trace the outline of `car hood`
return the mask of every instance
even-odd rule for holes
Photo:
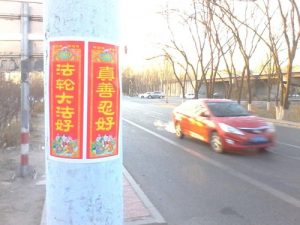
[[[241,117],[215,117],[215,121],[218,123],[223,123],[233,127],[240,128],[255,128],[262,127],[267,125],[267,122],[262,118],[255,116],[243,116]]]

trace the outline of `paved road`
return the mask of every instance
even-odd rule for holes
[[[277,126],[278,141],[276,146],[265,153],[254,152],[243,154],[217,154],[211,151],[208,145],[189,138],[179,139],[175,137],[170,118],[173,104],[165,104],[163,100],[154,100],[131,98],[124,98],[123,105],[123,129],[124,161],[125,166],[152,202],[161,213],[169,225],[300,225],[300,219],[300,129],[281,127]]]

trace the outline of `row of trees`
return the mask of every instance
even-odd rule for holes
[[[185,93],[186,82],[191,82],[197,99],[201,85],[205,85],[207,97],[212,97],[216,79],[226,77],[229,84],[226,94],[226,98],[231,98],[234,93],[238,93],[237,100],[241,100],[243,90],[247,90],[248,107],[251,111],[252,95],[251,80],[255,70],[255,75],[267,74],[268,101],[270,101],[271,88],[276,88],[276,110],[278,119],[284,118],[285,112],[289,107],[288,99],[293,73],[294,62],[299,45],[300,31],[300,15],[299,8],[300,2],[295,0],[259,0],[255,1],[199,0],[191,0],[186,8],[173,8],[169,4],[161,13],[167,23],[170,39],[169,43],[161,43],[162,55],[170,64],[174,74],[182,89],[182,93]]]
[[[19,113],[21,105],[20,90],[20,85],[16,83],[11,80],[7,80],[4,74],[0,73],[0,132],[0,147],[4,146],[2,145],[7,145],[7,132],[8,128],[12,125],[13,120],[17,120],[18,118]],[[15,131],[15,135],[19,133]]]
[[[141,93],[143,93],[149,91],[163,91],[166,83],[165,71],[161,68],[157,68],[149,69],[145,71],[141,72],[136,72],[131,69],[132,68],[126,68],[122,73],[122,92],[130,96],[135,96]],[[170,78],[170,73],[169,75],[169,80]]]
[[[20,85],[16,83],[11,80],[6,80],[4,74],[0,74],[0,126],[0,130],[2,130],[7,126],[8,126],[13,119],[18,117],[19,110],[21,105],[20,100]]]
[[[18,79],[14,79],[14,77],[9,77],[9,74],[4,73],[0,73],[0,132],[0,146],[2,146],[6,140],[6,129],[10,126],[17,121],[19,121],[21,105],[21,94],[20,83]],[[30,78],[30,105],[31,109],[33,109],[34,104],[43,100],[44,92],[43,75],[40,73],[31,73]],[[19,133],[15,131],[14,136]]]

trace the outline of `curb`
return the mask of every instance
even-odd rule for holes
[[[44,202],[42,213],[42,216],[40,225],[46,225],[46,202]]]
[[[288,127],[295,128],[300,128],[300,123],[283,120],[279,120],[266,118],[264,118],[268,121],[273,123],[277,125]]]
[[[151,202],[147,196],[145,194],[126,169],[127,168],[123,167],[123,173],[126,178],[132,187],[133,189],[149,211],[152,217],[150,218],[146,218],[140,219],[136,221],[125,222],[124,224],[127,225],[167,225],[167,224],[159,212]]]

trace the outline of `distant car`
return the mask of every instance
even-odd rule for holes
[[[147,92],[139,95],[140,98],[150,98],[148,99],[157,98],[164,98],[165,96],[163,92],[157,91],[153,91],[155,92]]]
[[[146,92],[138,95],[140,98],[151,98],[151,94],[153,92]],[[150,97],[149,97],[149,96],[150,96]]]
[[[188,99],[194,99],[195,97],[196,96],[192,93],[187,93],[186,95],[185,93],[185,98]]]
[[[163,92],[158,91],[154,91],[151,95],[152,98],[164,98],[165,96]]]
[[[185,96],[186,99],[192,99],[196,96],[192,93],[186,93]],[[183,96],[181,93],[180,98],[183,98]]]
[[[217,93],[213,93],[213,98],[218,99],[218,98],[222,98],[222,94],[215,92]]]
[[[195,100],[190,100],[183,103],[174,109],[172,115],[176,133],[176,134],[180,139],[185,135],[193,137],[205,142],[210,143],[211,147],[215,152],[222,153],[225,151],[240,151],[248,149],[259,149],[264,150],[274,144],[275,136],[275,129],[272,123],[267,122],[262,118],[252,115],[238,103],[230,100],[222,99],[199,99]]]

